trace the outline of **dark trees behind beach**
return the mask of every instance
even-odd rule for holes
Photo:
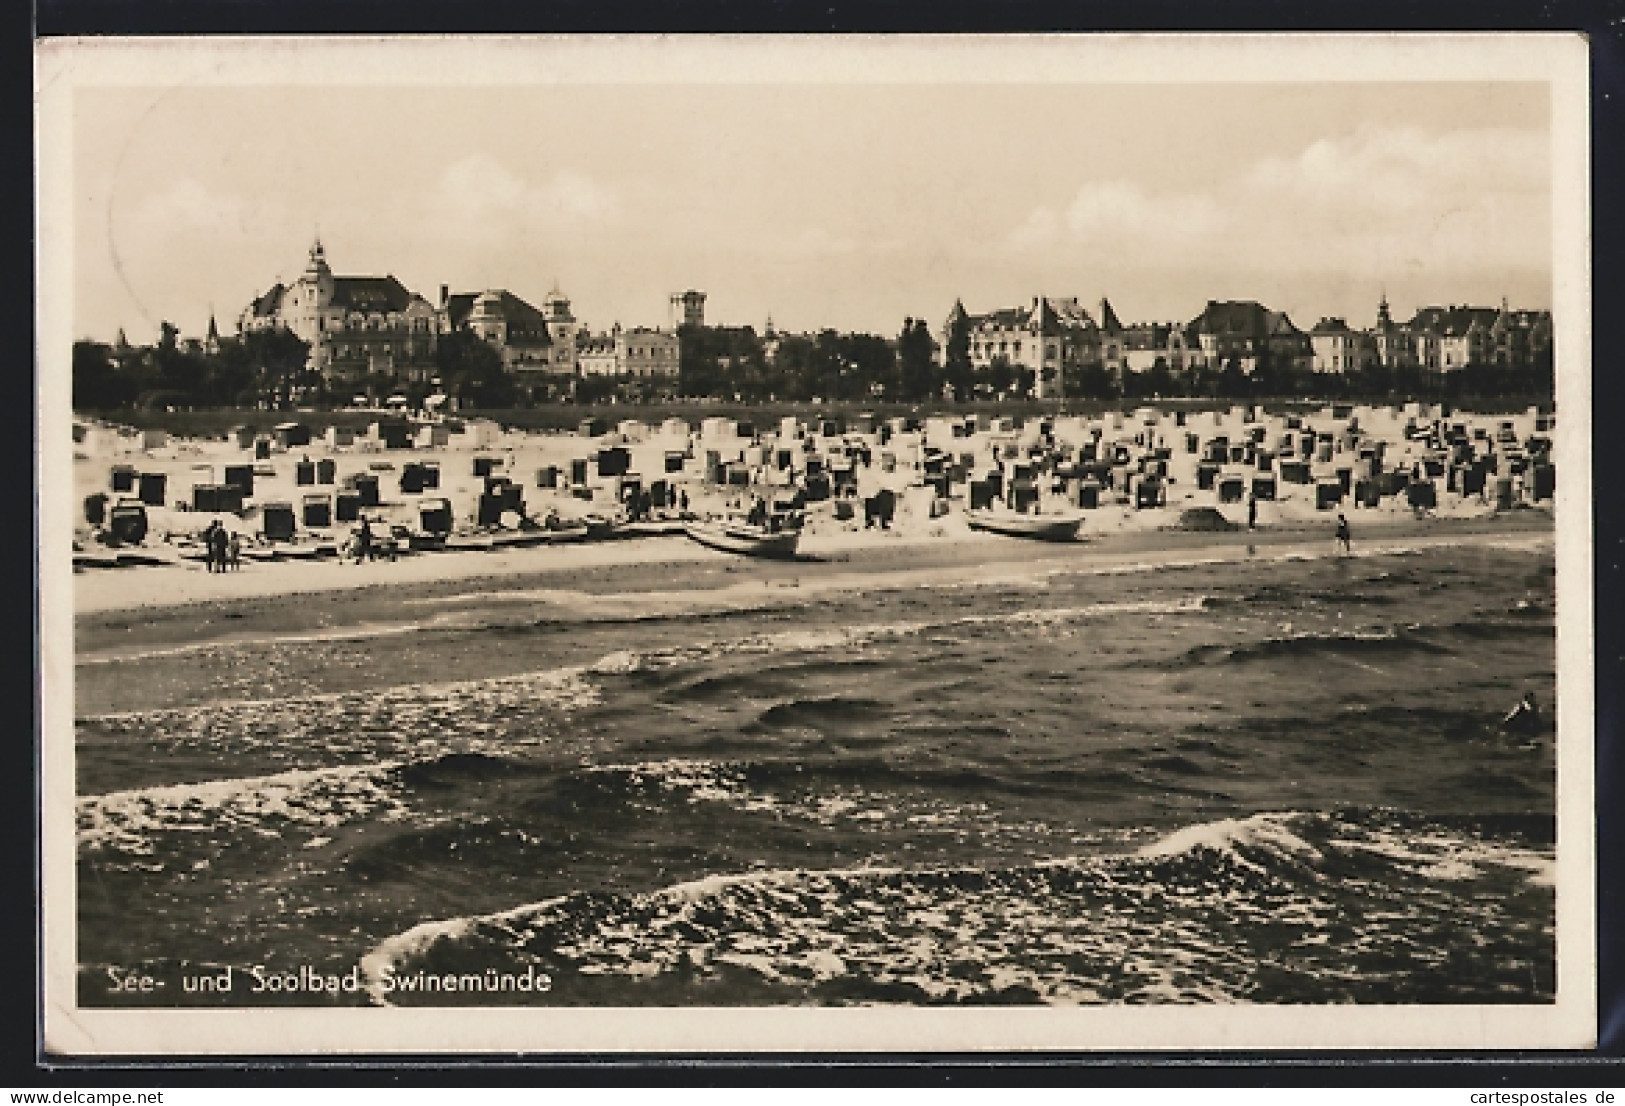
[[[895,339],[865,333],[759,334],[751,327],[682,327],[678,397],[732,403],[914,403],[1019,402],[1031,395],[1032,370],[999,358],[981,369],[971,365],[965,333],[950,333],[940,355],[927,322],[910,316]],[[180,340],[167,322],[152,346],[132,347],[121,333],[115,342],[77,341],[72,354],[73,406],[80,411],[277,407],[292,405],[345,406],[354,389],[329,395],[319,374],[306,370],[309,345],[286,330],[256,332],[206,343]],[[1314,373],[1298,363],[1261,356],[1251,373],[1235,362],[1176,371],[1161,359],[1144,371],[1115,373],[1099,363],[1067,366],[1064,382],[1065,397],[1081,400],[1362,400],[1374,402],[1508,400],[1549,404],[1555,392],[1550,354],[1527,366],[1473,364],[1445,373],[1374,366],[1342,373]],[[495,349],[469,332],[441,335],[437,344],[438,388],[456,397],[462,406],[491,410],[529,406],[548,397],[524,395]],[[575,378],[570,396],[577,404],[665,399],[649,388],[630,389],[613,378]],[[397,389],[420,398],[424,389],[388,377],[367,381],[368,390],[381,396]]]
[[[689,398],[712,398],[736,402],[837,401],[882,398],[927,398],[939,386],[937,367],[930,362],[930,332],[924,323],[908,320],[896,346],[882,336],[862,333],[846,334],[827,329],[814,335],[759,337],[752,327],[683,327],[680,331],[680,395]],[[923,338],[925,357],[920,357]]]
[[[512,404],[516,398],[512,378],[505,372],[501,356],[494,347],[473,333],[464,329],[440,336],[436,346],[436,361],[442,386],[447,392],[478,406],[503,407]]]
[[[254,406],[264,395],[288,396],[301,387],[315,382],[306,370],[308,344],[287,331],[267,331],[223,339],[211,348],[197,342],[180,343],[174,326],[162,322],[158,343],[148,347],[132,347],[121,334],[112,345],[83,339],[74,343],[72,358],[73,406],[79,410],[111,410],[137,408]]]

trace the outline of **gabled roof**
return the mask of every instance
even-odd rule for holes
[[[479,295],[474,293],[459,293],[449,295],[444,309],[447,315],[449,325],[453,329],[461,328]]]
[[[550,345],[552,340],[545,316],[534,306],[506,290],[492,290],[484,293],[457,293],[447,297],[446,312],[450,326],[455,329],[465,325],[477,301],[490,297],[506,323],[508,344]]]
[[[1124,328],[1122,334],[1125,348],[1129,350],[1161,350],[1166,348],[1174,328],[1168,323],[1141,323]]]
[[[1030,309],[1025,308],[1003,308],[988,313],[969,317],[973,326],[1012,330],[1026,327],[1031,317]]]
[[[1039,298],[1036,303],[1031,313],[1031,328],[1035,334],[1043,336],[1054,336],[1060,332],[1061,325],[1054,310],[1047,299]]]
[[[252,312],[255,317],[263,318],[272,316],[279,310],[285,289],[284,285],[279,282],[273,285],[267,292],[253,301]]]
[[[412,300],[412,295],[394,276],[374,277],[350,277],[334,277],[334,290],[331,305],[342,309],[366,312],[398,312],[404,310]]]
[[[546,318],[540,310],[512,293],[502,289],[500,293],[501,310],[508,325],[510,342],[520,337],[539,344],[551,344],[551,337]]]
[[[1100,314],[1099,329],[1105,334],[1117,334],[1122,332],[1123,327],[1107,299],[1103,297],[1100,303]]]
[[[1055,335],[1069,329],[1094,329],[1095,325],[1087,310],[1075,298],[1063,299],[1036,297],[1030,307],[1000,308],[984,314],[965,316],[972,329],[1023,330],[1042,335]]]
[[[1202,312],[1191,322],[1191,327],[1201,334],[1262,338],[1269,332],[1270,326],[1269,312],[1256,301],[1210,301]]]
[[[1066,299],[1050,299],[1046,301],[1062,325],[1089,330],[1096,328],[1096,324],[1087,309],[1074,297]]]
[[[1409,324],[1411,331],[1424,331],[1440,337],[1455,337],[1464,336],[1476,325],[1486,329],[1492,327],[1499,312],[1495,309],[1453,305],[1448,307],[1431,306],[1419,309]]]
[[[1347,334],[1351,332],[1344,319],[1335,317],[1323,317],[1313,328],[1310,333],[1314,335]]]
[[[1286,312],[1268,312],[1269,334],[1273,336],[1300,336],[1303,332],[1293,324]]]
[[[1515,309],[1511,310],[1503,308],[1497,318],[1495,325],[1504,329],[1527,330],[1545,327],[1549,328],[1551,324],[1551,312],[1542,310]]]

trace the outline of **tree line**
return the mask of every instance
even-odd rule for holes
[[[1035,373],[1001,357],[980,368],[973,366],[964,325],[947,334],[941,357],[927,321],[910,316],[895,337],[824,330],[812,335],[760,335],[752,327],[682,326],[677,381],[551,375],[532,385],[506,370],[498,350],[467,330],[440,336],[431,379],[386,373],[367,374],[354,385],[331,390],[320,374],[306,368],[310,345],[287,330],[269,330],[220,339],[217,346],[179,342],[176,328],[165,321],[153,346],[78,340],[72,350],[74,408],[89,411],[147,408],[346,406],[358,392],[375,399],[402,393],[416,407],[433,390],[456,398],[459,405],[489,410],[555,402],[651,401],[678,398],[739,402],[921,402],[1025,399],[1034,392]],[[1291,360],[1262,356],[1250,374],[1237,363],[1172,370],[1162,358],[1145,371],[1114,374],[1098,362],[1066,367],[1061,386],[1066,397],[1095,400],[1178,398],[1390,398],[1445,399],[1510,396],[1550,399],[1554,391],[1550,355],[1530,366],[1470,365],[1443,375],[1412,367],[1373,366],[1344,373],[1315,373]]]
[[[112,344],[86,339],[74,342],[72,354],[72,392],[74,409],[92,411],[226,407],[278,409],[296,404],[326,407],[347,406],[358,393],[377,399],[399,393],[416,407],[433,391],[445,391],[471,406],[499,408],[527,401],[493,347],[466,330],[443,336],[437,342],[433,375],[380,372],[365,374],[352,384],[331,387],[321,373],[308,368],[310,344],[286,329],[269,329],[219,339],[217,346],[180,341],[176,326],[161,322],[158,341],[150,346],[131,346],[122,334]]]

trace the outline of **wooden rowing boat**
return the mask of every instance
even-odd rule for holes
[[[971,529],[1012,537],[1051,541],[1071,541],[1075,539],[1083,521],[1082,516],[1027,514],[1010,511],[993,511],[979,509],[966,511],[967,522]]]
[[[709,522],[691,523],[684,528],[688,536],[700,544],[721,551],[749,556],[782,558],[794,556],[801,532],[795,529],[776,530],[743,522],[726,520],[716,520]]]

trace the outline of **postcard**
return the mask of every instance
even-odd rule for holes
[[[1585,1048],[1596,1041],[1587,45],[1578,35],[617,37],[44,40],[37,46],[43,1029],[53,1056]]]

